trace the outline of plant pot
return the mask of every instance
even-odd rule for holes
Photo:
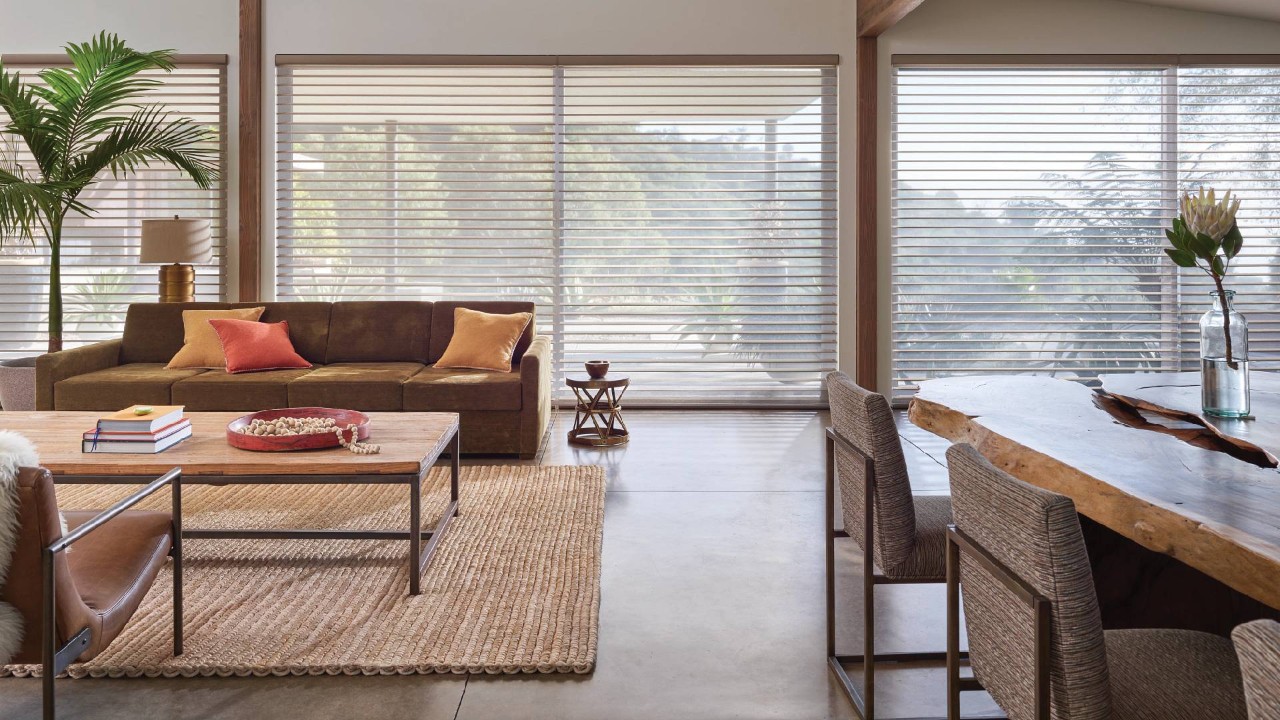
[[[16,411],[32,411],[36,409],[36,357],[28,357],[0,361],[0,409]]]

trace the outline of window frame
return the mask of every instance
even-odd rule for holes
[[[830,71],[830,91],[824,93],[823,121],[831,124],[830,139],[824,137],[823,157],[828,151],[834,164],[832,175],[838,174],[839,138],[837,120],[839,55],[549,55],[541,56],[519,55],[483,56],[461,55],[377,55],[279,54],[274,58],[278,79],[284,70],[319,66],[340,67],[346,66],[471,67],[499,66],[514,67],[545,67],[555,71],[557,88],[556,104],[557,124],[564,124],[564,73],[579,68],[624,66],[628,68],[715,67],[779,67],[792,66]],[[832,203],[834,217],[830,233],[832,249],[830,290],[833,296],[832,351],[831,370],[835,370],[839,339],[839,242],[837,181],[832,181],[831,193],[823,193],[824,200]],[[813,401],[771,401],[748,396],[722,403],[705,401],[690,403],[633,400],[632,406],[701,406],[822,408],[826,402],[825,387],[820,387]],[[562,126],[557,133],[557,189],[555,193],[555,234],[558,252],[562,252],[566,230],[563,222],[565,194],[561,170],[565,136]],[[563,283],[558,279],[564,267],[562,254],[556,262],[556,300],[546,321],[552,334],[563,341],[565,322],[559,307],[563,293]],[[279,130],[285,122],[279,109],[293,98],[282,100],[281,83],[277,81],[275,128],[277,132],[274,164],[277,168],[282,151]],[[288,211],[281,200],[281,188],[289,183],[278,168],[273,196],[275,223]],[[560,379],[570,370],[562,359],[563,348],[558,347],[555,365],[558,399],[563,402],[569,397],[559,393]],[[279,265],[280,250],[278,240],[272,264]]]

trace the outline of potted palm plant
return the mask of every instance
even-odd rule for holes
[[[119,179],[153,163],[178,167],[201,188],[209,188],[217,180],[216,154],[207,144],[213,131],[186,118],[172,118],[161,105],[143,102],[146,91],[162,82],[144,71],[173,69],[172,51],[139,52],[130,48],[117,36],[104,32],[86,43],[66,45],[69,66],[44,69],[38,73],[40,83],[26,84],[18,73],[10,73],[0,62],[0,107],[8,117],[0,133],[21,141],[27,157],[13,157],[0,164],[0,244],[15,240],[47,243],[49,249],[48,352],[61,351],[63,344],[63,311],[61,277],[61,251],[65,221],[71,212],[89,217],[94,210],[79,200],[82,192],[107,174]],[[0,362],[0,403],[5,409],[34,408],[34,357]]]

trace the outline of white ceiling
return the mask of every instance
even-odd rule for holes
[[[1280,22],[1280,0],[1130,0],[1145,4],[1230,15]]]

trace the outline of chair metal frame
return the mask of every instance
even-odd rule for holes
[[[1035,625],[1033,633],[1034,651],[1034,720],[1050,720],[1050,655],[1051,601],[1001,563],[984,548],[952,523],[947,530],[946,580],[947,588],[947,696],[948,720],[960,720],[960,692],[985,689],[976,678],[961,678],[959,674],[960,664],[959,640],[960,582],[959,574],[961,554],[969,557],[1030,607],[1035,615]]]
[[[43,625],[42,652],[43,720],[55,720],[55,677],[61,673],[81,655],[91,642],[92,632],[90,627],[81,628],[65,645],[59,647],[56,620],[55,558],[78,541],[166,485],[171,486],[172,500],[172,542],[169,555],[173,558],[173,648],[175,657],[183,653],[182,535],[181,518],[181,468],[174,468],[140,490],[94,517],[42,550],[43,586],[43,600],[42,613]]]
[[[940,651],[876,653],[874,638],[875,588],[879,585],[909,585],[944,584],[945,580],[898,579],[875,571],[874,532],[875,463],[872,457],[837,432],[834,427],[826,427],[826,452],[825,519],[827,662],[830,671],[834,673],[859,718],[863,720],[874,720],[874,673],[877,662],[896,663],[948,660],[948,652]],[[851,537],[845,530],[835,530],[836,445],[862,460],[864,473],[864,531],[861,546],[863,553],[863,627],[864,649],[862,654],[837,654],[835,644],[835,539]],[[863,664],[863,680],[861,690],[852,680],[844,668],[845,664]],[[943,718],[917,718],[911,720],[943,720]]]

